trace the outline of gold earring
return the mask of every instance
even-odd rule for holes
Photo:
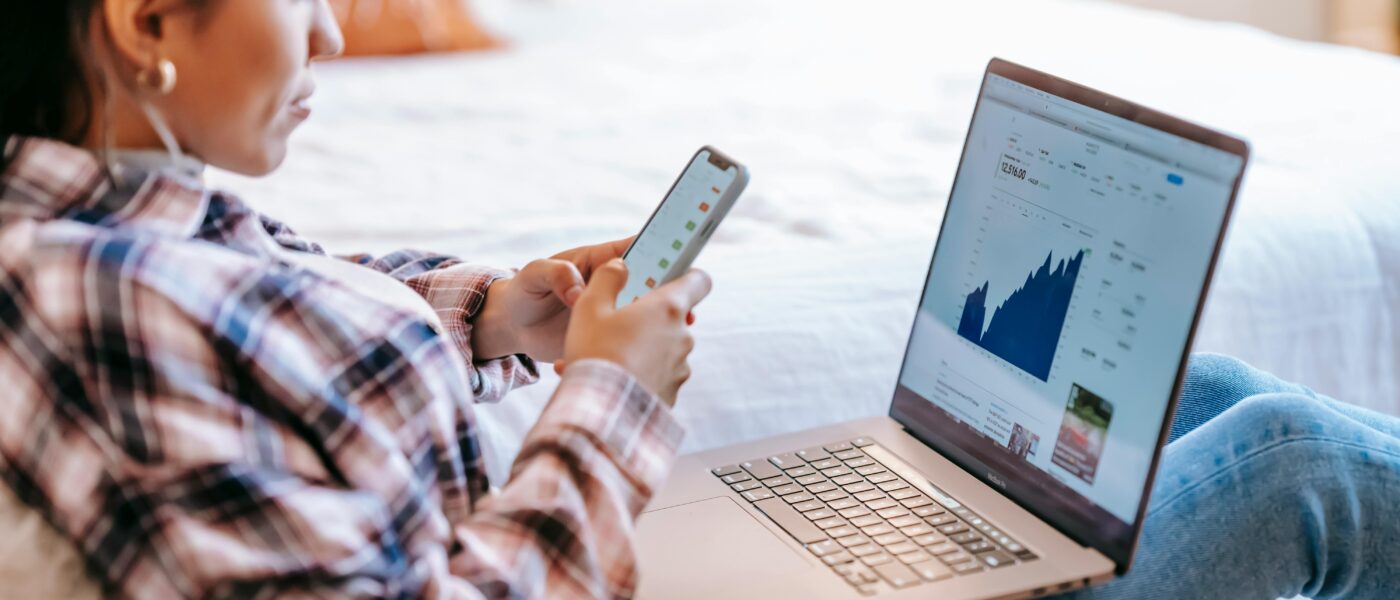
[[[144,89],[158,95],[167,95],[173,91],[177,82],[177,71],[175,66],[170,60],[163,58],[157,58],[154,65],[144,68],[137,73],[137,83]]]

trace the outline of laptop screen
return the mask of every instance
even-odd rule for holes
[[[1234,192],[1244,166],[1244,157],[1099,110],[990,71],[980,94],[900,376],[892,415],[939,451],[1082,542],[1120,556],[1130,555],[1136,524],[1183,359]]]

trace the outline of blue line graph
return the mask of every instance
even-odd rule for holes
[[[1008,296],[987,321],[987,297],[990,281],[967,295],[957,334],[1043,381],[1048,381],[1055,353],[1064,325],[1085,252],[1081,249],[1073,258],[1055,263],[1053,253],[1047,253],[1045,261],[1038,269],[1030,273],[1022,286]]]

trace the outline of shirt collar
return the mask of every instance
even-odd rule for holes
[[[108,228],[137,230],[187,238],[197,233],[207,213],[209,199],[202,180],[203,165],[191,159],[180,159],[161,152],[117,150],[108,155],[110,168],[91,152],[55,140],[15,136],[5,140],[0,178],[0,224],[17,219],[48,220],[70,220]]]

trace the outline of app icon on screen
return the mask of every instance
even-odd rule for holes
[[[706,212],[710,209],[710,205],[707,203],[704,202],[700,203],[699,208],[702,212]]]
[[[688,221],[685,227],[687,231],[694,231],[697,225],[694,221],[690,221],[689,223]]]
[[[668,259],[662,258],[659,262],[659,267],[661,268],[665,268],[669,267],[670,263]]]
[[[674,242],[673,240],[672,248],[675,250],[679,250],[683,247],[683,243],[679,240],[675,240]]]
[[[649,277],[646,281],[646,287],[649,288],[654,288],[656,284],[656,282],[654,278]]]

